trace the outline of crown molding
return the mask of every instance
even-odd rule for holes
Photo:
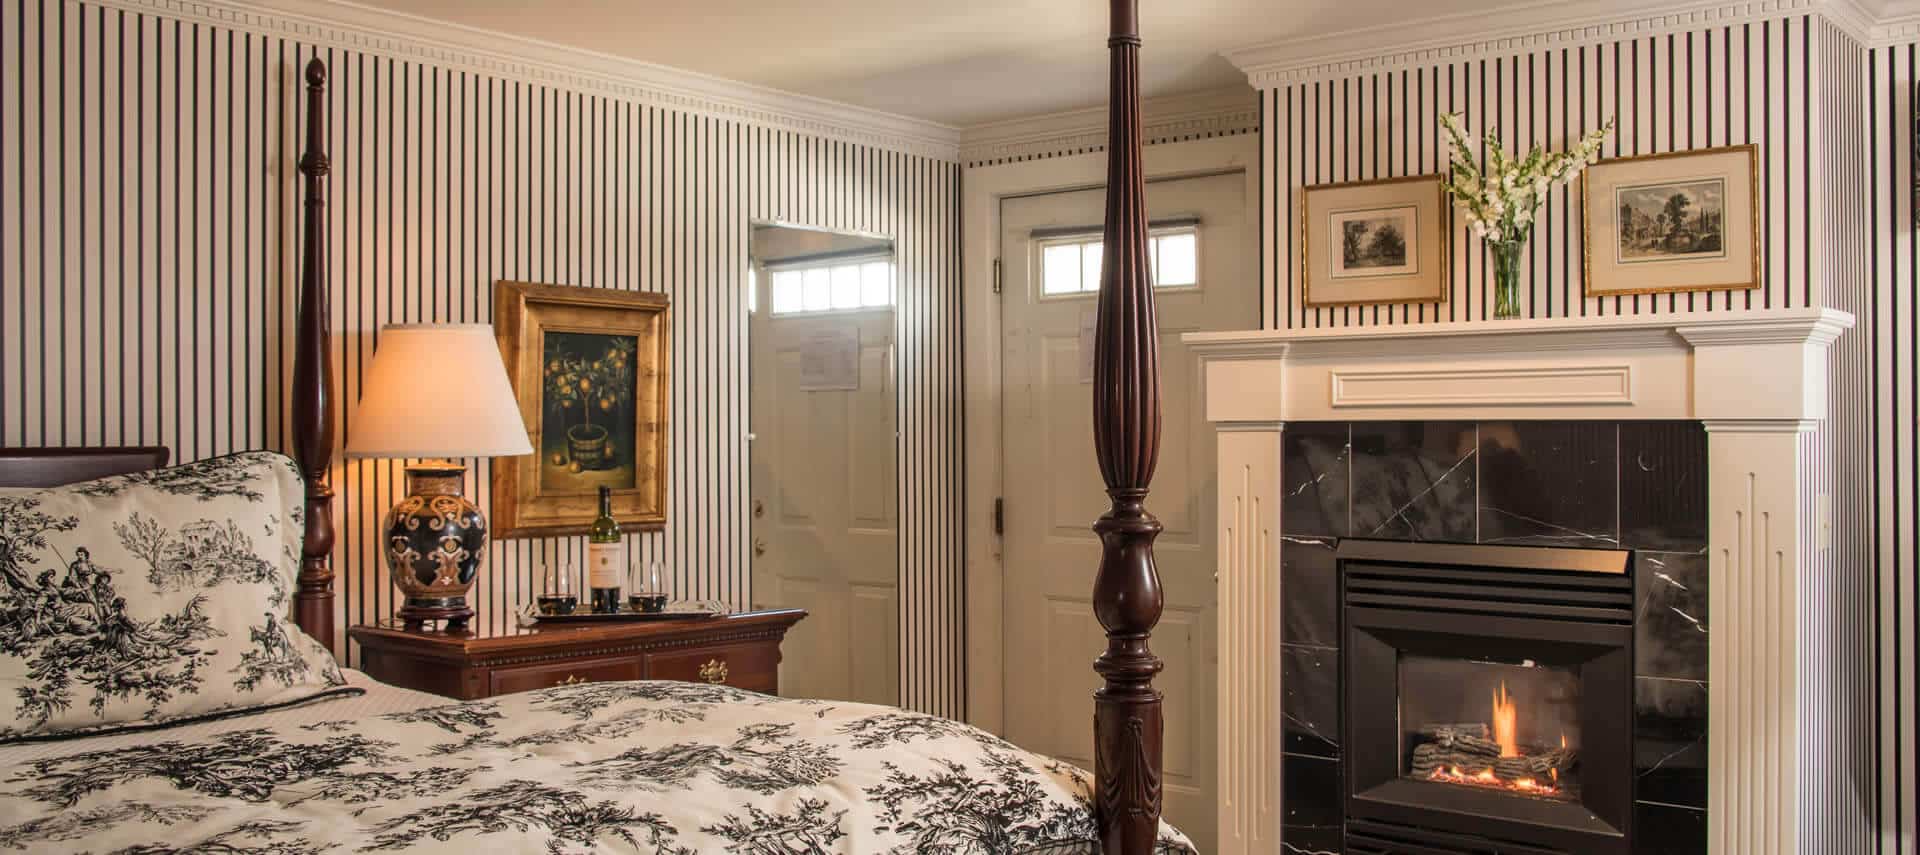
[[[1875,46],[1895,45],[1920,42],[1920,13],[1912,16],[1904,16],[1883,22],[1875,26],[1870,43]]]
[[[552,43],[336,0],[93,0],[99,5],[381,56],[611,96],[666,108],[951,161],[958,158],[960,131],[953,126]]]
[[[1880,5],[1880,13],[1872,28],[1869,43],[1874,46],[1885,46],[1920,42],[1920,0],[1888,0]]]
[[[973,164],[1022,159],[1105,148],[1108,136],[1106,107],[1102,106],[970,126],[961,130],[959,156],[962,163]],[[1153,98],[1142,101],[1143,138],[1150,144],[1186,138],[1258,131],[1259,107],[1255,93],[1243,87],[1235,88]]]
[[[1276,41],[1224,52],[1225,57],[1244,72],[1255,89],[1268,89],[1301,81],[1468,58],[1504,56],[1549,48],[1568,47],[1717,26],[1816,14],[1866,44],[1875,40],[1880,20],[1857,0],[1694,0],[1678,3],[1638,0],[1602,4],[1551,0],[1512,6],[1499,10],[1398,22],[1324,35]]]

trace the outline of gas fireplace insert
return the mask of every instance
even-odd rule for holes
[[[1380,541],[1347,539],[1338,548],[1343,656],[1341,672],[1347,852],[1368,855],[1409,852],[1626,854],[1631,851],[1634,594],[1630,551]]]

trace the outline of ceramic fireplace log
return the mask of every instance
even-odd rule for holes
[[[1570,773],[1578,760],[1577,750],[1567,748],[1556,748],[1509,758],[1499,757],[1497,747],[1492,754],[1446,746],[1436,742],[1426,742],[1415,747],[1410,767],[1411,773],[1418,777],[1428,776],[1437,771],[1457,770],[1458,774],[1471,777],[1491,770],[1500,780],[1511,781],[1527,778],[1538,780],[1550,778],[1555,771],[1563,775]]]
[[[1434,733],[1421,733],[1433,744],[1441,748],[1490,758],[1499,756],[1501,752],[1499,743],[1485,737],[1486,730],[1483,724],[1477,734],[1470,730],[1449,725],[1438,727]]]
[[[1544,775],[1556,770],[1564,773],[1570,771],[1577,760],[1577,753],[1574,749],[1561,747],[1540,753],[1529,755],[1525,758],[1529,762],[1530,771],[1536,776]]]
[[[1490,736],[1489,726],[1483,722],[1476,723],[1433,723],[1420,726],[1416,731],[1422,736],[1434,741],[1448,742],[1460,734],[1484,739]]]
[[[1524,778],[1534,778],[1537,774],[1533,768],[1529,757],[1502,757],[1495,761],[1493,769],[1497,777],[1504,781],[1512,781]]]

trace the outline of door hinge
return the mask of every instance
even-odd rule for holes
[[[998,294],[1002,293],[1003,284],[1002,281],[1002,263],[1000,259],[995,259],[993,263],[993,272],[992,293]]]
[[[996,497],[994,501],[993,510],[993,530],[996,535],[1004,535],[1004,499],[1000,497]]]

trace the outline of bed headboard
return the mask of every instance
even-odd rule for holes
[[[109,447],[0,448],[0,487],[51,487],[165,467],[171,455],[168,448],[155,446]]]

